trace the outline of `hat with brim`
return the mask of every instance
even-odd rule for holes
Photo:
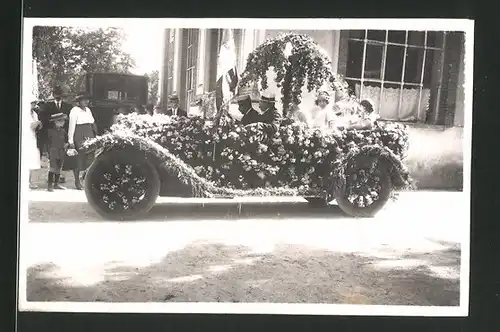
[[[52,122],[62,120],[66,120],[67,116],[66,114],[62,113],[57,113],[52,115],[51,114],[50,121]]]
[[[173,95],[171,96],[170,96],[169,100],[172,101],[179,101],[179,97],[177,95]]]
[[[75,100],[77,102],[79,102],[83,100],[90,100],[90,96],[86,93],[80,93],[76,95]]]
[[[321,100],[322,99],[328,101],[329,101],[330,96],[328,92],[324,91],[320,91],[322,92],[319,92],[317,96],[317,100]]]
[[[63,94],[63,89],[59,86],[55,86],[53,89],[52,94],[55,95],[62,96]]]
[[[267,95],[261,95],[259,102],[261,102],[269,104],[271,106],[266,110],[276,110],[275,105],[276,101],[275,96],[274,94],[271,94]]]
[[[275,97],[273,96],[268,97],[266,96],[261,96],[259,100],[261,102],[265,102],[273,104],[277,103],[276,102]]]
[[[241,96],[238,98],[237,99],[238,104],[241,105],[246,106],[250,104],[251,106],[252,102],[250,95],[243,95],[245,96]]]

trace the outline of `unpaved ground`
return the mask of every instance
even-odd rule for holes
[[[312,208],[301,200],[287,199],[276,202],[243,200],[241,212],[233,201],[185,200],[161,200],[146,219],[138,222],[114,223],[104,222],[86,204],[83,192],[70,190],[63,192],[30,191],[29,215],[31,220],[21,231],[21,246],[22,264],[27,267],[27,300],[31,301],[186,302],[284,302],[425,305],[459,305],[460,241],[466,237],[469,222],[463,210],[450,208],[464,205],[462,193],[423,192],[403,194],[397,203],[390,204],[375,219],[359,220],[347,218],[334,205],[328,209]]]
[[[41,164],[42,168],[32,171],[32,183],[36,185],[40,188],[37,190],[46,190],[47,187],[48,169],[49,162],[47,156],[43,155]],[[63,171],[64,176],[66,177],[66,181],[63,185],[70,189],[75,189],[74,181],[74,177],[72,171]]]

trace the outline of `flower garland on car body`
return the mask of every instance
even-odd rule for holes
[[[411,187],[411,180],[405,167],[399,162],[405,155],[408,145],[408,139],[405,126],[394,124],[377,125],[375,129],[368,131],[348,131],[324,133],[319,130],[311,130],[288,119],[284,120],[278,132],[262,142],[255,139],[259,131],[256,125],[243,126],[233,122],[230,118],[224,119],[219,127],[199,117],[189,118],[150,117],[141,115],[132,114],[120,117],[109,133],[86,142],[87,149],[111,149],[131,145],[146,153],[151,153],[159,159],[162,166],[178,177],[182,182],[190,185],[195,196],[327,196],[330,187],[341,187],[345,180],[345,168],[359,153],[373,153],[375,146],[379,155],[392,161],[401,177],[399,188]],[[214,142],[216,147],[214,156]]]
[[[256,124],[245,126],[237,123],[223,110],[217,112],[214,108],[214,96],[212,92],[201,96],[201,110],[203,115],[216,121],[207,121],[203,117],[185,118],[158,116],[151,117],[132,114],[118,119],[111,132],[86,143],[88,149],[104,150],[128,146],[134,146],[144,153],[154,155],[160,162],[161,166],[191,186],[194,196],[317,196],[331,197],[333,192],[344,189],[347,182],[346,177],[359,157],[374,154],[381,157],[373,160],[385,159],[392,171],[395,189],[412,188],[412,182],[406,168],[402,163],[408,148],[408,134],[404,125],[378,123],[370,130],[349,130],[325,132],[310,129],[290,119],[284,119],[278,132],[268,138]],[[286,107],[300,104],[302,88],[306,83],[308,92],[323,89],[325,82],[331,89],[344,93],[343,101],[354,117],[363,118],[362,110],[356,97],[347,93],[348,86],[341,76],[333,73],[328,55],[313,39],[305,35],[289,33],[264,42],[249,55],[240,83],[240,88],[260,81],[262,89],[267,89],[267,70],[272,67],[276,73],[275,81],[282,91],[282,104]]]

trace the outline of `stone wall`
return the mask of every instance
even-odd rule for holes
[[[453,127],[413,125],[409,128],[410,142],[410,146],[407,159],[406,158],[405,163],[409,169],[412,176],[415,180],[418,189],[433,189],[462,190],[463,186],[463,170],[464,166],[463,155],[463,127]]]

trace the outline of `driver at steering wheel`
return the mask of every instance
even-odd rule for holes
[[[257,122],[259,121],[260,114],[252,107],[252,103],[249,94],[242,99],[238,100],[238,110],[244,115],[241,119],[241,123],[244,125]]]
[[[267,134],[272,135],[278,130],[281,122],[281,116],[275,107],[275,96],[262,96],[259,101],[259,108],[264,112],[260,114],[253,108],[250,96],[246,96],[238,101],[238,109],[243,115],[241,122],[244,125],[257,124],[257,127]]]
[[[259,122],[263,124],[263,128],[265,128],[269,134],[274,134],[279,129],[281,121],[281,116],[275,107],[276,100],[274,95],[267,96],[261,96],[259,103],[259,107],[263,112],[260,116]]]

